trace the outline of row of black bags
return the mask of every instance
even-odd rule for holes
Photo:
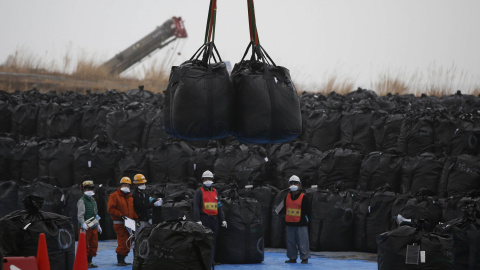
[[[403,221],[398,228],[381,234],[377,237],[378,249],[378,270],[386,269],[390,270],[401,269],[445,269],[468,270],[480,269],[480,224],[478,203],[470,203],[463,208],[464,213],[462,217],[450,221],[446,223],[437,225],[434,232],[429,232],[425,230],[421,220],[418,222]]]
[[[165,92],[165,130],[174,137],[190,140],[200,140],[219,139],[231,134],[238,140],[245,143],[278,143],[288,141],[302,134],[302,124],[299,98],[287,68],[276,66],[259,42],[254,13],[253,0],[248,1],[250,33],[250,43],[240,63],[235,64],[230,78],[225,64],[222,60],[214,43],[216,12],[217,8],[216,0],[211,0],[204,43],[191,59],[178,66],[172,67],[169,83]],[[252,54],[250,60],[244,60],[250,49]]]

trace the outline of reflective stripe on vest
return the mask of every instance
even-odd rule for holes
[[[208,191],[201,187],[203,202],[202,206],[204,213],[208,214],[209,215],[217,215],[218,213],[218,202],[217,193],[215,189],[216,188],[212,188],[212,191]]]
[[[292,200],[291,195],[291,193],[288,193],[286,200],[286,214],[285,218],[286,222],[292,222],[296,223],[300,222],[301,218],[301,209],[302,201],[305,195],[306,194],[302,193],[300,195],[296,200]]]

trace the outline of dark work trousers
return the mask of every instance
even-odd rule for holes
[[[308,226],[290,226],[286,225],[287,237],[287,257],[290,259],[296,260],[299,252],[300,254],[300,259],[303,260],[310,258],[310,253],[308,233]]]
[[[212,255],[211,260],[213,264],[213,262],[215,255],[215,250],[216,240],[218,233],[219,229],[219,225],[217,216],[211,215],[207,215],[202,213],[201,215],[200,213],[200,220],[202,223],[202,225],[206,227],[211,229],[214,232],[215,236],[215,243],[214,247],[212,251]]]

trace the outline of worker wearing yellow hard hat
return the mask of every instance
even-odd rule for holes
[[[120,185],[116,191],[111,194],[108,199],[107,210],[113,221],[113,227],[117,237],[117,243],[118,245],[116,249],[118,263],[116,264],[119,266],[125,266],[131,264],[131,263],[124,262],[130,251],[126,244],[127,240],[130,236],[130,234],[125,226],[124,221],[128,218],[136,220],[138,216],[134,209],[133,202],[133,198],[130,189],[132,182],[129,177],[123,177],[120,181]]]
[[[146,186],[147,180],[143,174],[135,174],[133,183],[135,187],[132,191],[133,200],[134,204],[134,208],[139,217],[138,220],[144,222],[151,222],[152,217],[151,208],[153,207],[157,207],[161,206],[163,202],[162,198],[155,199],[147,194],[146,190]]]

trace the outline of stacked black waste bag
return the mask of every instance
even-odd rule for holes
[[[165,184],[154,187],[152,196],[155,198],[162,198],[163,202],[162,207],[155,207],[153,210],[153,215],[152,220],[154,224],[163,222],[164,221],[177,219],[182,218],[189,221],[193,221],[193,198],[195,190],[191,189],[184,185],[180,184]]]
[[[25,210],[15,211],[0,219],[0,249],[4,251],[4,256],[36,256],[38,244],[39,234],[44,233],[46,237],[49,258],[51,269],[58,270],[68,270],[73,268],[75,253],[75,234],[69,217],[47,212],[41,211],[44,198],[36,196],[27,196],[24,200]]]
[[[290,191],[290,189],[284,189],[277,193],[273,200],[272,208],[271,227],[270,246],[274,248],[286,248],[286,230],[285,215],[285,211],[282,212],[281,210],[284,206],[284,201],[287,195]]]
[[[221,227],[217,239],[215,261],[220,263],[239,264],[261,263],[264,259],[264,246],[262,212],[260,204],[257,200],[251,198],[239,197],[235,187],[234,189],[224,191],[221,200],[222,205],[228,227],[226,228]]]
[[[249,11],[250,43],[241,61],[234,66],[231,76],[235,89],[235,114],[234,125],[232,134],[240,141],[246,143],[278,143],[291,140],[302,134],[302,120],[300,110],[300,102],[288,69],[276,65],[260,44],[259,42],[255,19],[253,0],[248,0]],[[249,61],[244,59],[251,48],[251,57]]]
[[[336,190],[329,192],[323,192],[318,190],[312,194],[311,223],[309,229],[312,230],[310,242],[315,246],[309,248],[313,250],[332,251],[345,251],[354,250],[354,202],[350,192]]]
[[[381,234],[377,237],[378,249],[378,270],[397,270],[420,269],[432,269],[441,270],[460,269],[458,268],[453,268],[453,237],[447,234],[430,233],[424,232],[418,229],[412,224],[408,225],[402,225],[396,229]]]
[[[165,106],[164,110],[165,120],[165,129],[170,135],[189,140],[197,140],[218,139],[226,137],[230,131],[232,107],[233,90],[231,81],[225,64],[221,58],[214,43],[217,4],[215,0],[211,0],[204,45],[187,61],[180,65],[172,67],[169,83],[165,92]]]
[[[464,207],[464,213],[463,217],[455,219],[449,222],[437,226],[436,230],[449,235],[453,238],[454,246],[453,250],[454,254],[454,269],[463,270],[480,269],[480,256],[478,255],[480,252],[480,218],[479,220],[480,211],[478,202],[472,202]]]
[[[388,230],[390,222],[392,221],[392,207],[398,196],[393,192],[389,191],[389,187],[385,186],[373,192],[357,193],[358,198],[356,200],[355,208],[354,231],[354,246],[356,251],[371,252],[376,252],[377,250],[376,236]]]
[[[176,220],[172,221],[168,221],[145,228],[140,231],[135,240],[134,258],[133,267],[134,270],[152,270],[161,269],[170,270],[197,269],[206,270],[211,268],[213,262],[214,234],[211,230],[201,225],[191,221],[185,221]]]

